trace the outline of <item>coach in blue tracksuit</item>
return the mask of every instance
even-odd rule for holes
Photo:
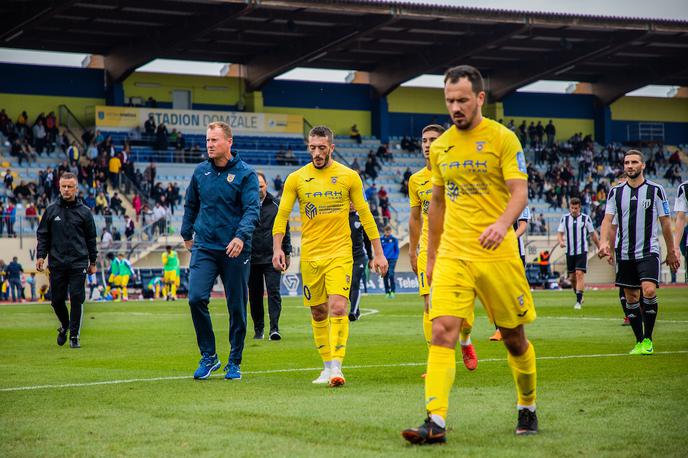
[[[250,265],[251,238],[259,218],[260,211],[259,188],[256,174],[247,164],[231,153],[232,137],[231,129],[225,122],[210,123],[207,132],[207,150],[209,159],[196,167],[186,194],[185,209],[181,232],[186,248],[192,251],[189,278],[189,304],[201,357],[200,364],[194,375],[194,379],[205,379],[220,367],[208,305],[212,288],[218,274],[223,282],[229,314],[229,338],[231,350],[225,372],[225,379],[241,379],[240,367],[246,331],[246,311]]]
[[[399,250],[398,239],[392,235],[392,228],[388,224],[384,229],[384,234],[381,238],[381,242],[385,258],[387,259],[389,267],[384,279],[384,285],[386,296],[389,298],[394,298],[395,294],[395,280],[394,276],[395,268],[399,255]]]

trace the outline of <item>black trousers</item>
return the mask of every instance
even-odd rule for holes
[[[50,286],[52,298],[51,303],[57,317],[61,324],[62,328],[70,330],[70,336],[74,338],[79,336],[82,320],[83,304],[85,300],[85,290],[86,268],[60,268],[50,267]],[[71,311],[66,307],[66,301],[68,292],[70,297]]]
[[[270,323],[270,331],[279,331],[279,320],[281,312],[281,302],[280,287],[281,273],[275,270],[272,264],[251,264],[249,280],[249,295],[250,313],[254,326],[254,331],[264,331],[264,309],[263,298],[265,289],[264,284],[267,289],[268,301],[268,311]]]
[[[364,276],[366,267],[368,260],[366,256],[363,256],[358,258],[354,259],[352,274],[351,287],[349,299],[350,301],[350,314],[359,315],[360,292],[361,282]]]

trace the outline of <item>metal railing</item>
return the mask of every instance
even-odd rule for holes
[[[66,104],[62,104],[58,106],[59,125],[64,128],[71,140],[77,144],[81,151],[85,151],[87,145],[84,145],[81,136],[86,130],[86,129]]]

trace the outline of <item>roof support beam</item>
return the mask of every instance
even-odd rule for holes
[[[625,69],[605,76],[604,78],[596,82],[592,83],[592,93],[597,96],[604,105],[609,105],[626,94],[635,90],[651,84],[660,84],[664,81],[669,80],[682,75],[688,74],[688,63],[670,59],[663,61]]]
[[[536,62],[531,62],[516,66],[504,72],[498,72],[490,75],[489,84],[490,95],[496,100],[500,100],[517,89],[533,82],[570,71],[576,65],[582,62],[612,54],[627,46],[632,42],[644,39],[647,35],[639,36],[637,32],[624,32],[614,35],[606,44],[594,43],[581,43],[573,46],[570,50],[564,49],[547,53],[543,58]]]
[[[170,53],[175,47],[185,43],[190,43],[210,32],[215,28],[250,12],[254,7],[253,1],[247,5],[241,6],[223,4],[211,7],[203,13],[182,19],[179,23],[166,27],[162,34],[158,29],[151,34],[142,37],[138,40],[110,51],[105,57],[105,67],[111,82],[122,82],[139,67],[153,60],[158,56]]]
[[[11,22],[12,26],[7,28],[0,27],[0,43],[10,43],[15,38],[23,34],[25,30],[30,30],[32,27],[40,25],[50,20],[56,15],[68,8],[79,0],[55,0],[48,2],[28,2],[24,10],[27,10],[24,17],[6,17],[7,21],[3,20],[3,26],[7,23]]]
[[[471,36],[463,37],[446,46],[434,46],[432,51],[425,53],[419,53],[411,59],[407,56],[384,62],[370,73],[370,81],[379,96],[387,95],[401,84],[421,74],[430,73],[439,69],[443,70],[454,65],[471,56],[476,55],[498,46],[510,40],[513,35],[526,32],[530,26],[508,24],[497,26],[489,36]]]
[[[390,24],[398,19],[394,16],[385,16],[372,19],[362,18],[359,26],[333,36],[311,43],[293,42],[288,45],[279,47],[271,52],[257,56],[246,64],[247,76],[246,82],[248,90],[256,90],[273,78],[294,68],[300,64],[313,62],[323,57],[336,48],[343,47],[362,37]]]

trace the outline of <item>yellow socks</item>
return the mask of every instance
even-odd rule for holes
[[[336,317],[330,317],[329,321],[330,323],[330,342],[332,349],[332,358],[341,362],[345,356],[347,343],[349,334],[349,321],[347,316],[338,316]]]
[[[514,356],[508,353],[508,363],[511,369],[516,385],[518,397],[518,407],[534,406],[536,397],[536,357],[533,345],[529,342],[528,350],[522,356]]]
[[[424,311],[423,316],[423,332],[425,340],[429,348],[431,346],[432,336],[432,322],[429,317],[429,313]]]
[[[176,296],[177,292],[177,287],[176,283],[172,283],[171,288],[171,294],[174,298]]]
[[[330,320],[326,319],[318,322],[311,318],[311,323],[316,347],[324,363],[326,363],[332,360],[332,356],[330,340]]]
[[[425,389],[426,409],[430,415],[438,415],[446,420],[449,398],[449,394],[453,384],[456,370],[455,349],[431,345],[429,351],[427,370],[427,374],[425,380]]]
[[[128,299],[128,289],[126,286],[122,288],[122,298],[124,299]]]

